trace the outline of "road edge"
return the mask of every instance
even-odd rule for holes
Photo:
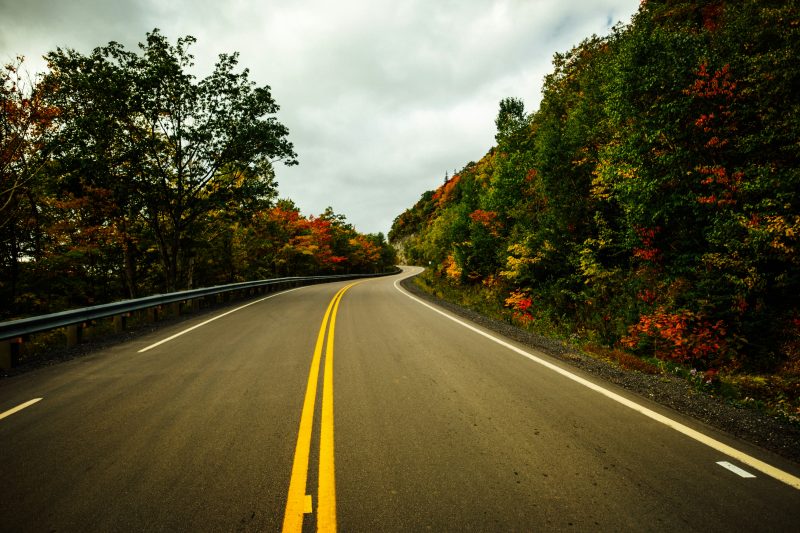
[[[426,292],[413,281],[416,275],[412,275],[399,281],[399,285],[408,293],[488,330],[503,336],[534,350],[539,351],[561,362],[632,393],[762,449],[775,454],[800,466],[800,429],[765,413],[734,406],[718,398],[698,392],[684,380],[674,376],[644,374],[638,371],[625,369],[583,353],[565,343],[538,335],[509,324],[485,316],[477,312]]]

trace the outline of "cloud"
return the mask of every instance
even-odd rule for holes
[[[111,2],[76,0],[66,2],[42,0],[0,0],[0,11],[2,18],[0,25],[0,59],[5,60],[18,54],[24,54],[33,69],[40,71],[45,67],[41,56],[57,47],[69,47],[87,51],[113,40],[132,46],[145,36],[140,30],[148,16],[139,2]]]
[[[604,0],[577,2],[558,0],[436,1],[343,0],[215,1],[204,0],[163,2],[156,0],[110,2],[93,0],[63,2],[39,0],[16,2],[0,0],[0,60],[24,53],[38,71],[45,65],[33,59],[60,45],[86,51],[115,39],[131,48],[156,26],[172,40],[189,33],[199,39],[194,49],[199,74],[209,73],[219,53],[239,51],[241,66],[249,68],[253,80],[270,86],[281,108],[279,117],[289,128],[301,165],[277,170],[281,196],[291,197],[306,213],[319,213],[329,204],[362,231],[388,231],[393,218],[416,201],[422,192],[440,185],[445,173],[478,159],[493,145],[494,121],[499,100],[510,95],[522,98],[530,111],[538,107],[542,78],[549,72],[552,54],[565,50],[594,33],[605,34],[613,22],[628,20],[638,6],[638,0]]]

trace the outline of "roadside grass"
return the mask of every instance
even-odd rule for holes
[[[800,369],[794,369],[795,365],[774,374],[760,375],[729,371],[713,372],[704,372],[672,362],[649,357],[641,357],[618,347],[601,345],[593,331],[570,331],[564,326],[566,322],[544,316],[533,322],[520,321],[514,317],[511,311],[502,305],[502,296],[489,288],[478,286],[458,286],[439,279],[427,271],[414,278],[413,282],[424,291],[439,298],[464,307],[487,317],[566,344],[588,356],[623,369],[652,375],[675,376],[688,381],[697,392],[720,398],[737,407],[755,409],[791,423],[800,427]]]

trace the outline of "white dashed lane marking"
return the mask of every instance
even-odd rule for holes
[[[34,398],[34,399],[19,405],[0,414],[0,419],[3,419],[34,404],[42,400],[42,398]]]
[[[729,462],[725,461],[720,461],[716,463],[716,464],[738,475],[743,478],[755,478],[756,476],[744,470]]]

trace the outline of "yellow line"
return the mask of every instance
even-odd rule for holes
[[[327,323],[334,304],[339,295],[341,289],[331,301],[326,311],[318,334],[307,385],[296,446],[284,518],[283,531],[285,533],[302,531],[302,526],[305,503],[305,494],[314,408],[315,404],[320,362]]]
[[[333,362],[335,327],[338,308],[344,293],[352,284],[342,291],[334,306],[328,333],[323,384],[321,416],[319,477],[317,501],[318,503],[317,532],[336,533],[336,528],[335,474],[334,457],[334,423],[333,400]]]
[[[286,533],[302,532],[303,518],[307,501],[306,488],[312,429],[322,349],[325,343],[326,328],[330,330],[326,353],[325,375],[323,379],[323,408],[321,434],[320,487],[322,487],[322,471],[326,471],[325,489],[319,492],[325,492],[326,497],[335,496],[333,461],[333,430],[332,380],[333,332],[338,304],[343,294],[356,283],[352,283],[339,290],[328,305],[317,338],[306,390],[292,469],[282,531]],[[318,530],[323,531],[335,531],[335,501],[322,503],[323,496],[319,494],[318,499],[319,513],[325,512],[326,517],[324,522],[326,529],[322,529],[322,523],[318,518]],[[330,462],[326,459],[323,466],[322,454],[330,453]],[[329,444],[324,444],[325,452],[322,451],[323,444],[329,439]],[[327,325],[330,317],[331,321],[330,329]],[[330,396],[326,402],[326,395]]]

